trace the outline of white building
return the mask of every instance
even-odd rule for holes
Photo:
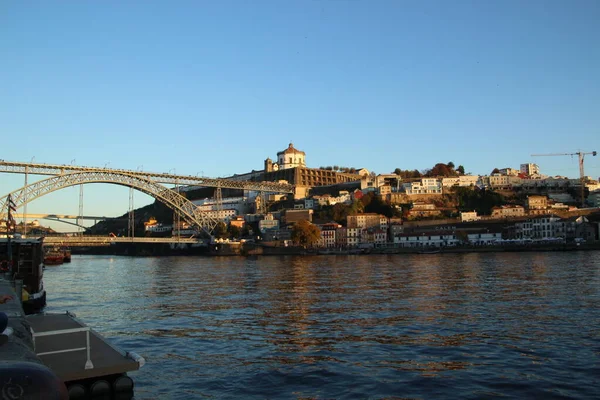
[[[280,225],[280,221],[274,218],[273,214],[269,213],[268,212],[263,220],[260,220],[258,225],[259,227],[259,231],[263,234],[268,230],[278,230]]]
[[[429,194],[442,194],[442,185],[441,181],[437,178],[423,178],[419,181],[408,183],[404,183],[402,186],[408,195]]]
[[[529,163],[525,164],[521,164],[520,167],[520,172],[529,176],[536,175],[540,174],[539,173],[539,168],[537,164]]]
[[[470,244],[478,246],[485,245],[491,245],[498,244],[502,240],[502,236],[500,232],[481,231],[477,233],[467,233],[468,240]]]
[[[293,143],[290,143],[287,149],[284,150],[277,153],[278,169],[285,169],[299,167],[306,167],[305,159],[306,155],[305,152],[299,150],[293,147]]]
[[[461,175],[463,176],[449,177],[445,177],[441,179],[442,185],[445,188],[456,186],[464,187],[468,187],[477,185],[481,178],[477,175]]]
[[[459,242],[454,233],[426,232],[418,234],[412,233],[398,234],[393,238],[394,243],[401,247],[413,248],[416,247],[437,247],[456,246]]]
[[[460,215],[461,222],[469,222],[476,221],[480,220],[480,217],[478,216],[476,211],[473,211],[469,212],[461,212]]]

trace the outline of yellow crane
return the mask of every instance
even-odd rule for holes
[[[584,196],[585,188],[584,162],[585,155],[589,155],[596,156],[597,152],[596,151],[588,152],[584,152],[578,151],[580,152],[568,153],[561,153],[539,154],[533,154],[530,156],[572,156],[577,155],[579,160],[580,179],[581,191],[581,208],[585,207],[585,200]]]

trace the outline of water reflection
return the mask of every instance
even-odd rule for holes
[[[136,374],[136,398],[228,397],[232,398],[399,397],[420,398],[442,397],[481,398],[501,394],[516,397],[556,397],[558,393],[593,397],[597,391],[598,327],[600,320],[600,256],[590,253],[515,253],[306,257],[212,258],[179,257],[165,258],[75,257],[72,263],[46,272],[46,285],[49,292],[49,311],[71,310],[120,345],[145,355],[149,363]]]

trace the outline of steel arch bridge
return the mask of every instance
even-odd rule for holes
[[[13,201],[18,208],[42,196],[67,187],[90,183],[105,183],[121,185],[136,189],[162,202],[172,209],[186,222],[201,229],[211,236],[213,230],[219,221],[202,212],[189,200],[177,192],[169,189],[162,185],[148,178],[139,175],[117,170],[98,170],[93,170],[73,172],[54,176],[25,186],[10,193]],[[0,200],[0,220],[5,220],[7,207],[6,202],[9,195],[5,195]]]

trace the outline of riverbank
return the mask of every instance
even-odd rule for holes
[[[552,252],[600,250],[600,242],[584,244],[535,244],[517,245],[513,244],[482,246],[425,247],[413,247],[405,248],[390,246],[382,246],[371,248],[338,249],[332,248],[306,248],[299,246],[281,246],[250,243],[222,243],[201,247],[195,247],[183,246],[173,247],[163,244],[133,244],[121,243],[113,246],[99,247],[84,249],[73,248],[73,254],[108,255],[143,256],[260,256],[303,255],[360,255],[364,256],[372,254],[424,254],[447,253],[477,253],[500,252]]]

